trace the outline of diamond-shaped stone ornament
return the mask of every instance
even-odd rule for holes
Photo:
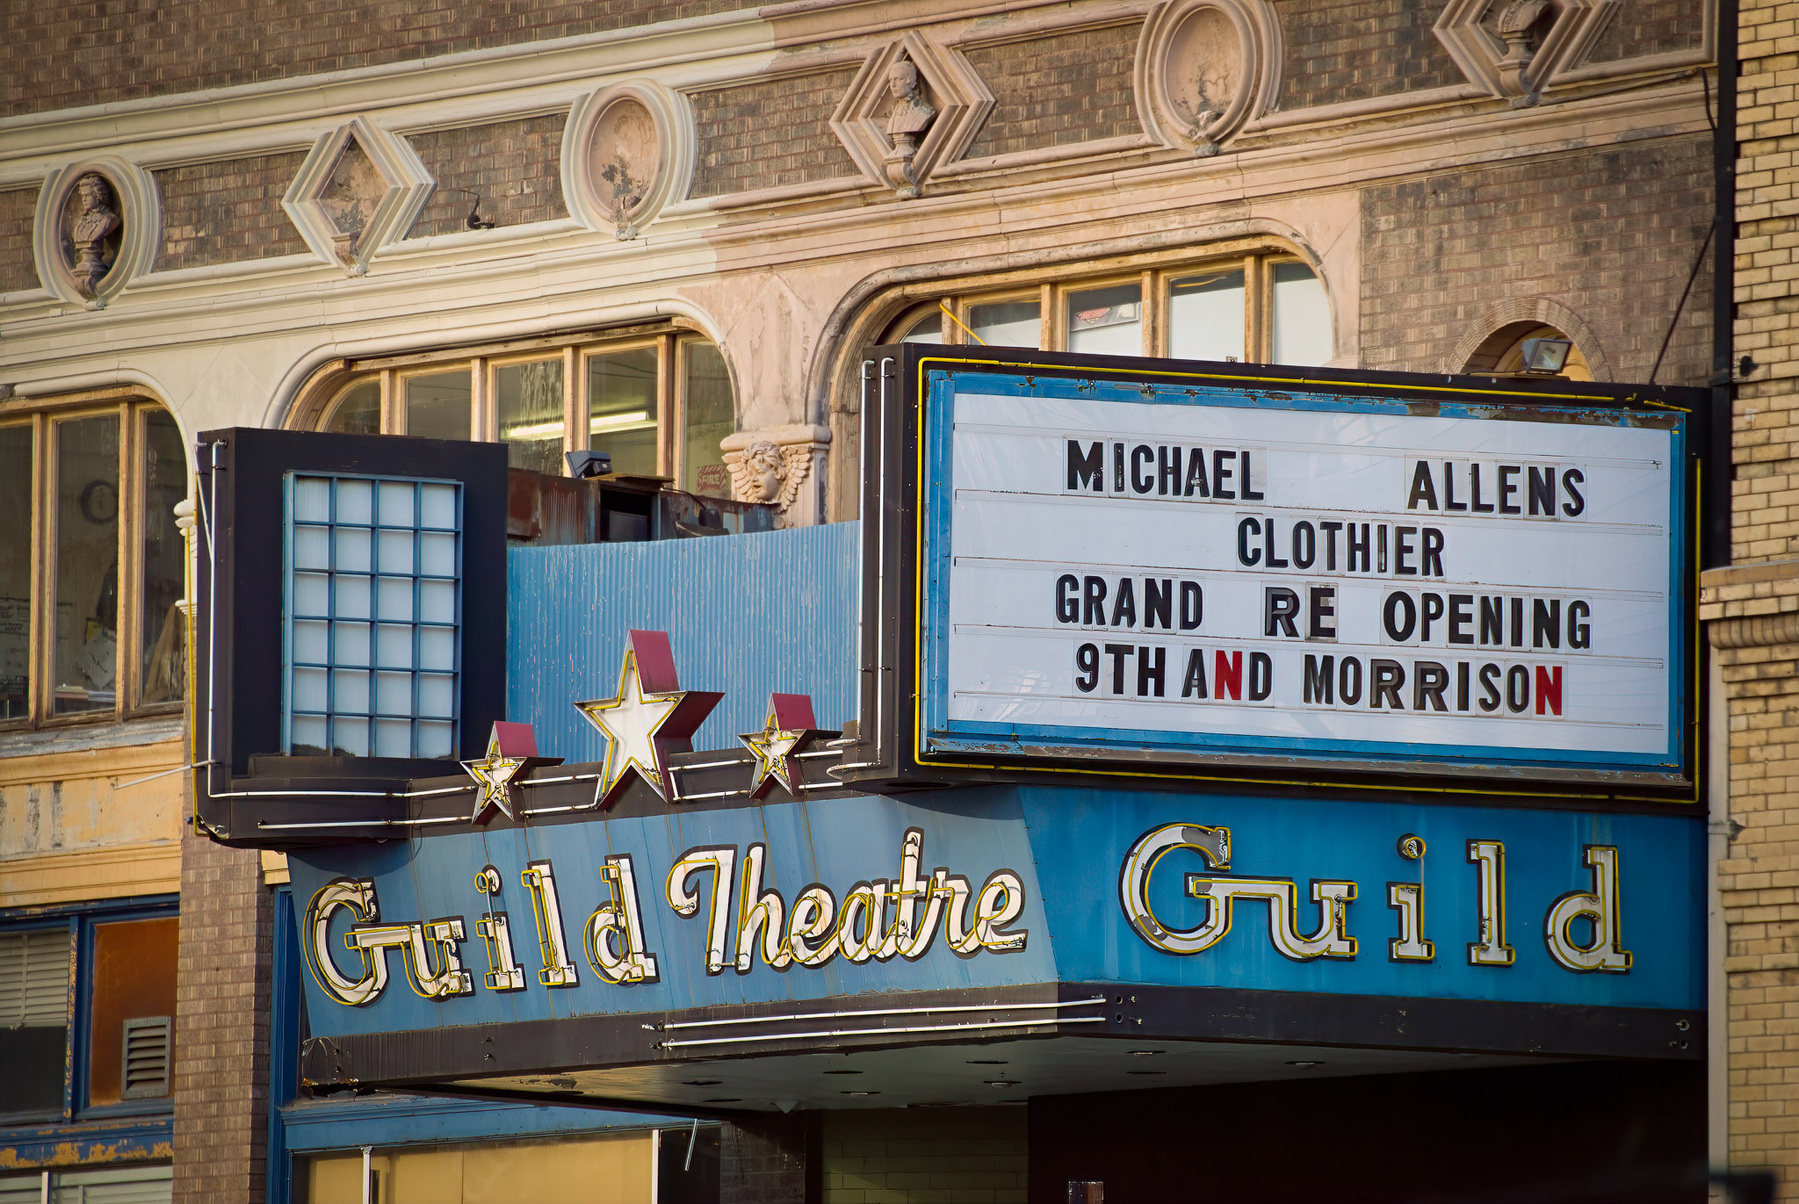
[[[371,257],[385,244],[403,238],[433,194],[435,183],[412,148],[402,139],[360,116],[319,138],[292,183],[281,204],[313,252],[326,262],[343,267],[351,276],[365,273]]]
[[[856,164],[872,182],[889,187],[902,197],[920,196],[932,171],[964,154],[995,104],[994,96],[967,60],[958,51],[940,46],[914,31],[875,50],[867,57],[829,123]]]
[[[1469,81],[1500,98],[1512,98],[1515,104],[1532,104],[1544,89],[1554,84],[1558,75],[1583,63],[1619,8],[1619,0],[1451,0],[1435,22],[1434,33]],[[1529,30],[1544,10],[1554,13],[1539,46],[1529,45]]]

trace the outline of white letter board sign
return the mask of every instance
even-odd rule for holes
[[[1283,771],[1488,776],[1527,787],[1576,781],[1653,789],[1687,781],[1691,698],[1688,414],[1659,389],[1644,406],[1603,385],[1344,373],[1280,380],[1167,363],[1129,370],[1055,371],[1056,363],[963,362],[961,350],[910,354],[909,412],[890,406],[874,441],[885,462],[886,507],[909,504],[916,522],[885,523],[875,539],[902,542],[914,562],[875,575],[909,577],[906,598],[885,579],[875,589],[892,596],[896,673],[912,680],[888,700],[913,766],[947,771],[1011,765],[1075,772],[1205,772],[1228,764],[1267,778]]]

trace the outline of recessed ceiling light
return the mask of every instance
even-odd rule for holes
[[[1167,1051],[1156,1049],[1137,1049],[1129,1051],[1133,1057],[1143,1057],[1158,1056]]]
[[[861,1069],[833,1069],[822,1072],[827,1075],[860,1075],[864,1073]]]
[[[722,1080],[712,1079],[698,1079],[696,1080],[686,1080],[682,1081],[683,1085],[694,1086],[713,1086],[722,1084]]]
[[[1003,1080],[995,1080],[991,1081],[987,1081],[985,1085],[996,1088],[1008,1088],[1020,1085],[1019,1082]]]
[[[969,1060],[966,1064],[973,1065],[1006,1065],[1010,1063],[1006,1060],[983,1059],[981,1060]]]
[[[721,1097],[717,1098],[711,1098],[701,1101],[706,1104],[726,1104],[742,1102],[740,1097]]]
[[[1307,1068],[1323,1065],[1323,1061],[1307,1060],[1286,1061],[1286,1065],[1294,1067]]]
[[[870,1090],[844,1090],[839,1093],[848,1096],[871,1096],[880,1094],[880,1091]]]
[[[1169,1072],[1162,1070],[1136,1069],[1126,1071],[1126,1075],[1138,1076],[1161,1075],[1165,1075]]]

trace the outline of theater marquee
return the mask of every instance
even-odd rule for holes
[[[999,767],[1183,772],[1226,764],[1252,774],[1300,770],[1501,776],[1529,791],[1568,781],[1624,790],[1680,789],[1691,780],[1690,498],[1693,473],[1688,391],[1345,372],[1281,378],[1207,366],[1030,356],[985,350],[907,349],[875,354],[864,514],[882,516],[866,540],[864,717],[877,716],[861,752],[867,775],[947,777]]]

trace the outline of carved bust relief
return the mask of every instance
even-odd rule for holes
[[[620,240],[634,239],[666,204],[684,197],[692,179],[695,138],[691,114],[685,98],[651,81],[635,81],[612,87],[584,98],[573,106],[564,135],[562,155],[563,188],[572,214],[591,228],[609,230]]]
[[[101,309],[135,277],[151,268],[160,234],[160,213],[153,181],[145,170],[109,155],[67,165],[50,173],[40,191],[34,229],[33,249],[42,286],[68,303],[91,309]]]
[[[934,170],[959,158],[967,150],[995,103],[994,96],[962,54],[911,31],[899,39],[871,50],[831,119],[832,130],[871,183],[891,188],[898,197],[909,199],[922,195]]]
[[[85,298],[95,297],[102,282],[115,265],[122,241],[123,219],[116,210],[113,189],[104,176],[96,172],[87,172],[78,178],[74,189],[64,204],[64,255],[77,289]]]
[[[885,126],[891,148],[884,160],[889,183],[904,196],[916,196],[921,182],[917,177],[913,165],[922,139],[938,116],[938,108],[926,95],[921,75],[915,63],[904,57],[894,60],[888,70],[888,86],[894,101]]]
[[[1139,46],[1134,80],[1139,113],[1147,129],[1166,146],[1185,148],[1202,157],[1216,154],[1244,123],[1271,107],[1278,90],[1281,40],[1278,22],[1265,0],[1174,0],[1158,7],[1146,22]]]

